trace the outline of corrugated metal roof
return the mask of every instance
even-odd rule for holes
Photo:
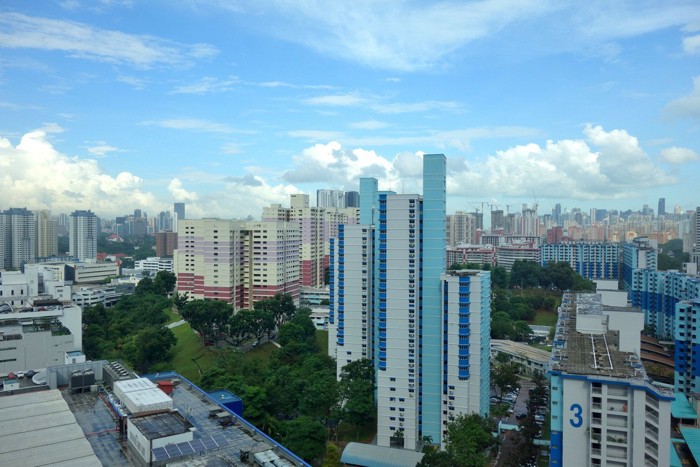
[[[341,461],[343,463],[367,467],[414,467],[423,457],[424,453],[400,449],[351,442],[347,445],[342,454]]]
[[[58,390],[50,390],[10,396],[0,398],[0,465],[19,465],[26,466],[51,465],[92,466],[101,464],[72,413]]]
[[[696,463],[700,463],[700,429],[696,428],[692,428],[686,427],[681,426],[680,430],[693,457]]]
[[[671,413],[674,418],[683,419],[697,419],[698,415],[689,402],[687,398],[684,393],[679,392],[675,392],[675,400],[671,402]]]

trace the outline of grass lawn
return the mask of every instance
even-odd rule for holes
[[[177,339],[177,343],[172,351],[174,356],[171,362],[173,370],[184,376],[194,383],[198,383],[200,379],[200,374],[197,365],[204,371],[212,367],[214,363],[214,357],[213,353],[203,346],[199,337],[195,335],[188,323],[172,328],[173,333]],[[196,364],[192,359],[196,359]]]
[[[328,341],[329,337],[328,335],[328,331],[320,330],[316,330],[316,339],[319,346],[319,353],[323,355],[328,355],[328,351],[329,345]]]
[[[271,343],[267,342],[243,354],[243,360],[250,362],[255,362],[258,366],[263,367],[268,367],[272,353],[279,347]]]
[[[182,319],[179,314],[175,313],[171,308],[164,310],[168,317],[168,321],[167,324],[171,323],[176,322]]]
[[[556,325],[557,320],[558,316],[556,311],[537,310],[534,320],[529,324],[539,325],[543,325],[552,326]]]

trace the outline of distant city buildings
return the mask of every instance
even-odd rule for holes
[[[605,242],[592,242],[581,241],[577,242],[546,243],[540,247],[540,260],[542,267],[551,262],[566,262],[570,264],[571,268],[585,278],[590,280],[601,279],[618,279],[621,247],[619,243]]]
[[[30,263],[36,258],[36,228],[34,214],[26,208],[11,208],[0,213],[0,263],[4,269],[20,269],[24,263]]]

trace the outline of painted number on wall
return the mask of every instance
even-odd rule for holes
[[[570,424],[575,428],[578,428],[582,426],[583,422],[582,412],[583,412],[581,405],[576,403],[571,405],[570,410],[572,412],[572,416],[569,420]]]

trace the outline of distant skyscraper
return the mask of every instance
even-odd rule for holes
[[[174,203],[174,214],[172,223],[173,225],[172,227],[174,232],[178,232],[178,220],[182,220],[186,219],[185,210],[185,203],[181,202],[177,202],[179,203]]]
[[[173,256],[175,248],[177,250],[177,233],[168,231],[162,231],[156,233],[156,256],[160,257],[169,256]]]
[[[553,220],[557,225],[561,226],[561,204],[557,202],[552,212]]]
[[[69,255],[76,257],[81,261],[91,259],[95,259],[97,252],[98,220],[94,213],[89,210],[77,210],[72,213],[70,217],[69,230]]]
[[[56,256],[58,253],[57,234],[57,223],[51,217],[50,212],[45,210],[35,212],[36,246],[36,257],[45,257]]]
[[[657,215],[659,216],[663,216],[666,214],[665,205],[665,198],[661,197],[663,198],[659,198],[658,203]]]
[[[28,263],[34,261],[36,250],[36,235],[34,214],[25,208],[11,208],[0,214],[0,267],[7,269],[20,269],[24,263]]]
[[[349,208],[351,207],[360,208],[359,193],[356,191],[347,191],[349,192],[345,192],[345,207]]]
[[[345,198],[343,190],[319,189],[317,192],[317,207],[336,208],[345,208]]]
[[[462,413],[488,414],[490,331],[490,273],[485,271],[461,271],[445,275],[446,251],[446,160],[442,154],[424,155],[424,196],[377,191],[377,179],[360,179],[361,224],[340,226],[337,240],[333,240],[331,258],[331,342],[329,351],[337,360],[339,370],[349,362],[363,358],[372,359],[376,370],[377,396],[377,445],[384,446],[398,444],[408,449],[415,449],[426,435],[436,442],[442,442],[448,420]]]

